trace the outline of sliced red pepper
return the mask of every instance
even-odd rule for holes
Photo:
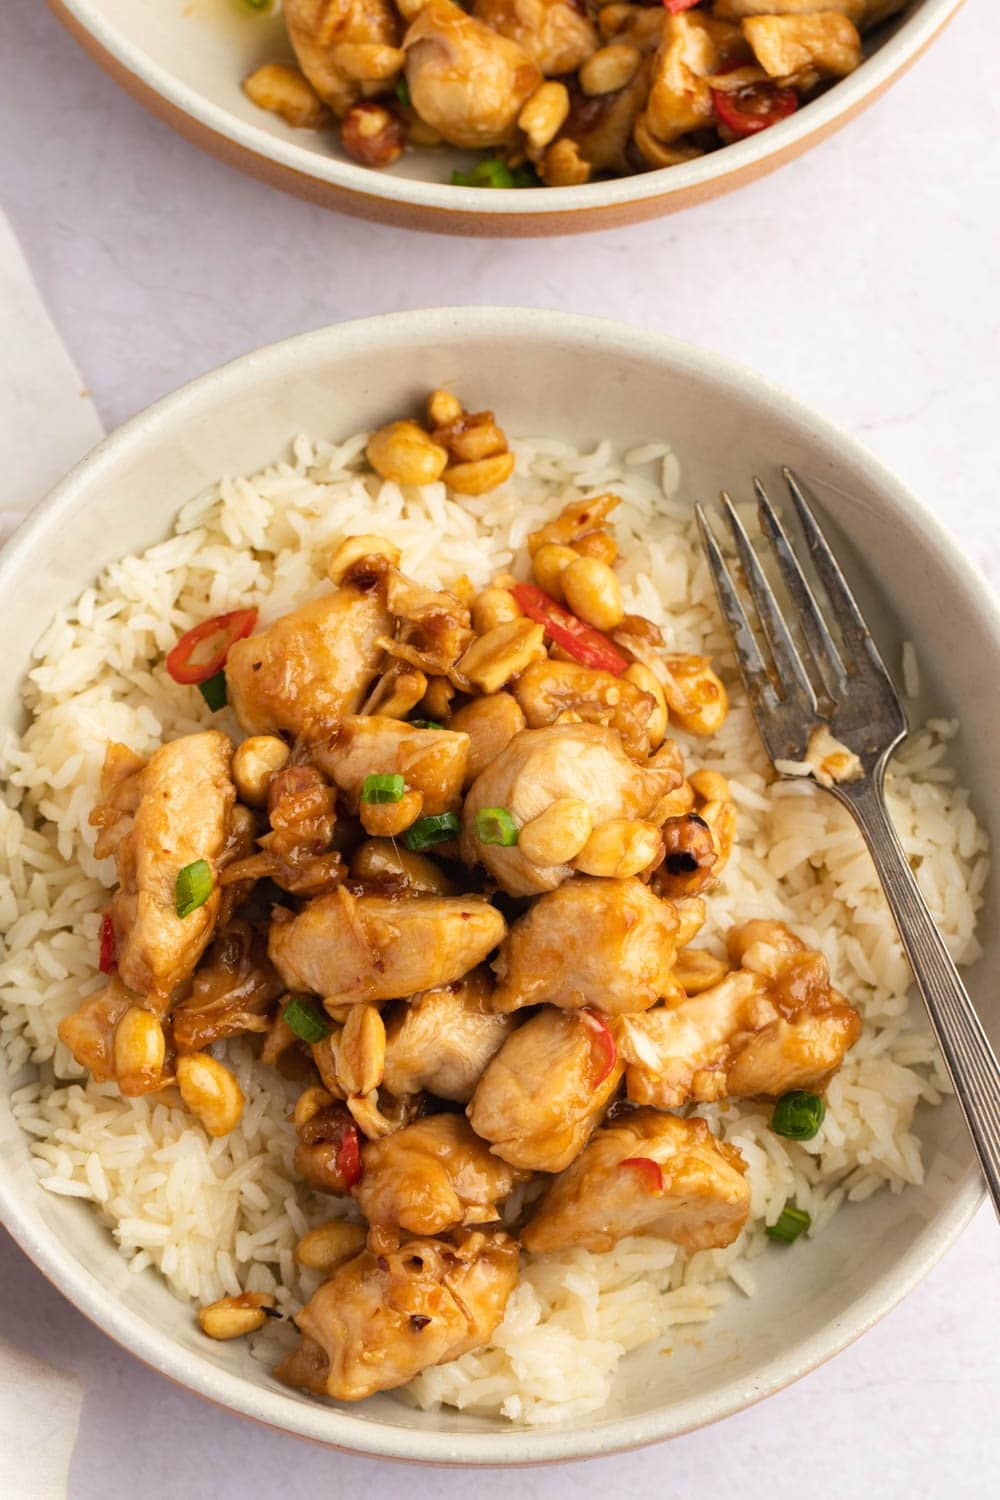
[[[183,635],[167,656],[166,665],[169,674],[176,682],[184,684],[201,684],[217,674],[224,666],[230,649],[235,642],[252,634],[257,622],[258,612],[255,607],[224,614],[202,622]]]
[[[550,639],[575,660],[583,665],[620,676],[627,670],[629,662],[604,634],[583,622],[535,585],[523,583],[512,586],[511,592],[526,615],[542,625]]]
[[[107,910],[102,917],[100,932],[99,955],[99,963],[100,973],[109,974],[116,965],[116,938],[111,913]]]
[[[347,1189],[352,1188],[361,1180],[363,1169],[360,1151],[360,1142],[357,1127],[353,1124],[345,1128],[338,1144],[335,1159],[337,1170],[343,1178]]]
[[[621,1162],[622,1166],[632,1167],[641,1173],[646,1182],[648,1191],[652,1193],[662,1193],[664,1187],[662,1170],[659,1164],[651,1158],[638,1157],[625,1159]]]
[[[791,115],[798,107],[798,96],[792,88],[782,88],[767,82],[759,82],[732,91],[712,90],[713,103],[718,120],[738,138],[746,138],[772,126]]]
[[[663,0],[666,9],[672,14],[679,14],[691,8],[695,5],[701,3],[701,0]]]
[[[597,1073],[593,1080],[593,1088],[597,1088],[605,1081],[612,1071],[617,1061],[618,1051],[614,1036],[607,1024],[597,1013],[585,1008],[579,1012],[580,1019],[592,1033],[595,1061],[597,1065]]]

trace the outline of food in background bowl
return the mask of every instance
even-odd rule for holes
[[[724,632],[666,445],[582,453],[555,438],[509,444],[495,420],[437,391],[424,423],[405,419],[332,445],[298,440],[292,460],[190,502],[169,541],[113,566],[46,634],[29,679],[30,726],[4,749],[13,799],[3,830],[11,951],[2,968],[8,1057],[43,1069],[15,1100],[48,1189],[93,1200],[135,1270],[153,1264],[217,1339],[243,1334],[293,1384],[349,1400],[404,1383],[412,1400],[538,1423],[599,1408],[623,1352],[711,1314],[732,1285],[752,1293],[755,1257],[823,1228],[843,1201],[921,1179],[912,1108],[946,1086],[929,1037],[906,1022],[908,973],[873,873],[844,812],[798,784],[775,783],[728,665]],[[975,956],[973,921],[985,875],[984,836],[939,762],[953,725],[935,722],[895,762],[889,805],[927,874],[936,914],[960,959]]]
[[[597,177],[622,176],[687,162],[728,143],[758,134],[793,113],[804,100],[861,65],[863,33],[901,10],[906,0],[665,0],[661,3],[595,3],[591,0],[474,0],[466,9],[451,0],[284,0],[284,16],[299,68],[276,62],[260,66],[243,83],[249,98],[295,126],[337,129],[347,155],[366,166],[389,167],[407,150],[448,146],[489,151],[469,172],[454,171],[455,185],[495,188],[579,185]]]

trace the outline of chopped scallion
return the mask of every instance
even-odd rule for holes
[[[451,180],[453,185],[468,187],[495,189],[507,189],[539,186],[537,175],[528,165],[513,169],[497,157],[481,159],[469,172],[453,171]]]
[[[406,847],[412,851],[417,852],[449,840],[458,834],[461,826],[458,818],[454,813],[449,812],[420,818],[402,835]]]
[[[317,1005],[301,997],[297,996],[292,998],[283,1010],[283,1018],[291,1030],[299,1037],[311,1045],[321,1042],[329,1036],[331,1029]]]
[[[504,807],[481,808],[476,814],[475,822],[477,837],[480,843],[505,847],[516,845],[518,838],[518,829],[511,814]]]
[[[413,719],[408,721],[411,727],[428,730],[444,730],[445,726],[437,721],[422,719]]]
[[[365,777],[362,788],[361,801],[367,804],[394,804],[401,800],[405,791],[405,777],[401,774],[372,774]]]
[[[175,907],[178,916],[183,919],[206,903],[212,893],[213,885],[212,869],[206,860],[200,859],[182,868],[177,875],[175,889]]]
[[[775,1223],[766,1227],[767,1237],[786,1243],[791,1244],[804,1232],[810,1228],[811,1218],[807,1211],[800,1210],[793,1205],[786,1203]]]
[[[225,670],[221,670],[205,681],[198,684],[199,690],[209,708],[214,712],[219,710],[226,706],[228,700]]]
[[[403,106],[407,108],[412,107],[412,102],[409,87],[405,77],[401,77],[396,86],[394,91],[396,97]]]
[[[826,1108],[822,1097],[812,1092],[796,1090],[783,1095],[775,1104],[771,1120],[771,1129],[777,1134],[789,1139],[800,1141],[810,1140],[816,1136],[825,1118]]]

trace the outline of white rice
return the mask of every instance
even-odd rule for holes
[[[294,1266],[293,1247],[306,1227],[350,1208],[307,1191],[291,1171],[290,1086],[257,1064],[245,1039],[223,1049],[247,1096],[242,1125],[228,1137],[211,1142],[184,1112],[152,1097],[128,1101],[84,1076],[57,1038],[57,1023],[103,982],[95,967],[99,918],[114,871],[94,858],[89,817],[107,739],[119,739],[141,753],[211,720],[236,734],[228,713],[211,717],[196,694],[167,677],[162,658],[181,632],[206,616],[257,603],[264,624],[325,587],[324,563],[342,533],[384,531],[403,548],[403,567],[429,585],[449,585],[464,573],[478,586],[519,560],[526,535],[572,497],[612,488],[624,501],[615,514],[627,607],[661,622],[670,649],[710,652],[729,678],[733,711],[716,739],[684,745],[692,762],[724,772],[734,784],[740,840],[699,942],[718,943],[728,924],[758,916],[783,919],[828,957],[836,983],[865,1014],[865,1032],[829,1089],[827,1119],[815,1140],[798,1145],[773,1135],[759,1104],[729,1102],[698,1110],[746,1157],[752,1194],[752,1221],[733,1247],[690,1256],[655,1240],[628,1239],[603,1256],[582,1251],[525,1261],[522,1278],[490,1347],[420,1375],[405,1394],[425,1407],[440,1403],[529,1423],[554,1422],[601,1407],[625,1352],[677,1326],[706,1320],[732,1288],[753,1294],[753,1260],[769,1243],[763,1231],[790,1198],[810,1213],[815,1235],[843,1202],[921,1182],[924,1167],[912,1122],[917,1102],[936,1103],[948,1085],[931,1038],[907,1015],[910,974],[868,857],[845,810],[807,783],[775,782],[734,678],[730,651],[686,503],[676,498],[679,465],[663,443],[617,455],[607,441],[584,453],[552,438],[518,442],[516,477],[490,496],[456,503],[440,483],[409,493],[360,472],[365,433],[338,445],[296,439],[289,460],[248,479],[229,478],[185,507],[170,540],[114,565],[50,626],[36,648],[25,695],[31,723],[0,745],[0,770],[8,780],[0,812],[0,1039],[11,1071],[31,1079],[13,1097],[41,1182],[52,1193],[90,1200],[134,1272],[156,1267],[177,1296],[203,1303],[242,1290],[274,1291],[287,1312],[312,1293],[317,1277]],[[956,725],[938,719],[913,736],[896,760],[888,788],[893,818],[955,961],[970,964],[979,954],[974,927],[988,868],[986,839],[944,759]],[[289,1330],[269,1324],[254,1350],[269,1360]],[[907,693],[919,690],[916,655],[908,644],[902,665]]]

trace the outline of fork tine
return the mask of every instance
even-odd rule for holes
[[[817,603],[811,587],[802,570],[786,532],[769,498],[761,480],[755,476],[753,482],[762,528],[770,540],[786,586],[797,613],[802,630],[817,667],[824,676],[827,686],[842,693],[847,685],[845,669],[838,650]]]
[[[766,664],[759,649],[753,628],[743,606],[716,538],[701,504],[696,504],[695,509],[697,521],[722,612],[733,638],[739,669],[751,699],[760,698],[769,706],[777,705],[778,697]]]
[[[730,496],[723,491],[721,498],[744,572],[746,582],[771,651],[785,698],[792,698],[797,694],[813,714],[819,713],[815,694],[794,642],[785,623],[776,599]]]
[[[793,471],[786,466],[781,470],[802,525],[811,557],[828,596],[839,627],[846,643],[866,651],[885,672],[885,669],[864,618],[841,570],[840,566],[818,524]]]

